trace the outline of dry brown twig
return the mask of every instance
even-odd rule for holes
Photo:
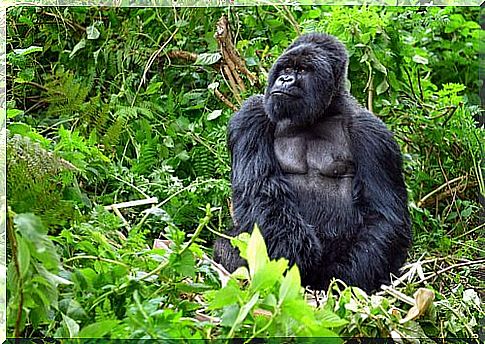
[[[435,272],[430,275],[419,281],[417,282],[423,282],[429,280],[438,276],[446,272],[456,268],[467,266],[482,265],[482,267],[485,263],[485,259],[480,259],[478,260],[470,261],[454,264]]]
[[[224,14],[218,21],[216,27],[216,32],[214,36],[218,42],[222,57],[221,70],[228,81],[231,90],[238,103],[242,104],[240,93],[246,91],[246,86],[240,75],[240,73],[244,74],[248,79],[251,85],[255,85],[258,84],[258,78],[247,69],[245,62],[241,57],[234,46],[228,19]]]
[[[242,59],[234,46],[229,24],[227,17],[223,14],[217,23],[215,37],[218,42],[224,62],[228,63],[231,69],[231,72],[237,74],[236,80],[239,75],[238,71],[244,74],[248,79],[251,85],[258,85],[258,80],[257,76],[250,72],[247,68],[244,60]]]
[[[242,103],[242,99],[238,90],[238,87],[240,90],[239,82],[235,80],[234,76],[231,69],[227,66],[229,65],[224,64],[223,66],[222,64],[221,70],[224,77],[225,75],[225,81],[227,78],[228,85],[240,106]]]
[[[419,200],[417,204],[418,207],[425,206],[431,204],[433,204],[435,200],[435,198],[434,198],[429,201],[427,200],[431,197],[445,188],[456,182],[459,182],[467,178],[467,176],[462,176],[455,178],[446,182],[445,183],[429,193]],[[451,194],[451,192],[449,188],[445,193],[445,196],[444,196],[440,198],[440,193],[436,198],[439,200],[443,198],[448,194]],[[460,184],[457,188],[461,188]]]
[[[166,55],[169,58],[182,59],[194,62],[197,60],[198,56],[196,53],[180,50],[172,50],[174,51],[167,52]]]
[[[238,104],[241,105],[242,101],[241,93],[246,92],[246,86],[241,74],[245,75],[251,85],[259,85],[259,81],[258,77],[247,69],[246,64],[239,54],[234,45],[228,19],[224,14],[218,21],[216,25],[216,32],[214,36],[218,43],[222,58],[220,61],[211,66],[217,68],[221,73]],[[166,53],[165,56],[169,59],[174,58],[181,59],[193,62],[197,61],[198,54],[181,50],[175,50]],[[237,111],[238,107],[232,103],[229,99],[215,87],[214,93],[221,101],[233,111]],[[166,45],[165,43],[159,50],[151,56],[148,64],[148,68],[159,53]],[[144,82],[145,73],[140,86]],[[172,39],[170,38],[166,43]]]
[[[186,51],[180,50],[176,50],[165,53],[170,60],[171,58],[178,59],[182,59],[188,61],[193,62],[197,61],[198,54]],[[237,111],[238,109],[232,102],[228,100],[226,96],[220,92],[217,88],[214,88],[214,93],[216,97],[220,100],[228,107],[233,111]],[[216,63],[212,66],[219,69],[221,68],[221,63]],[[236,100],[240,101],[240,97],[239,100],[236,96]]]
[[[239,109],[231,102],[216,88],[214,91],[215,95],[227,106],[234,111],[236,111]]]

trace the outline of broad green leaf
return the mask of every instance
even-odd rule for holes
[[[19,214],[15,216],[14,221],[16,227],[24,240],[30,243],[35,249],[30,252],[31,256],[39,260],[45,268],[55,272],[58,271],[60,264],[60,260],[54,245],[52,241],[48,237],[46,232],[47,230],[39,218],[32,214],[28,213],[26,214]]]
[[[86,42],[84,38],[83,38],[74,46],[70,54],[69,53],[69,58],[71,58],[72,59],[77,52],[82,49],[86,46]]]
[[[28,319],[31,324],[33,328],[37,328],[41,323],[45,323],[49,321],[48,314],[48,308],[47,308],[43,306],[39,306],[32,309],[31,310],[28,314]],[[22,319],[22,323],[23,321],[25,319]]]
[[[252,233],[248,243],[247,252],[247,258],[250,274],[252,278],[255,274],[255,273],[267,264],[269,260],[267,253],[266,246],[264,239],[257,225],[255,225]]]
[[[74,283],[70,281],[57,275],[52,273],[45,269],[41,269],[40,271],[39,269],[39,274],[40,274],[47,280],[51,283],[56,286],[60,284],[69,285],[73,284]]]
[[[222,308],[229,305],[237,303],[237,300],[241,297],[241,292],[233,283],[229,282],[227,286],[221,289],[215,294],[214,298],[210,304],[208,309],[217,309]]]
[[[250,311],[256,304],[259,299],[259,292],[256,292],[249,301],[240,308],[236,319],[234,322],[233,326],[233,330],[246,319],[247,316]]]
[[[17,109],[7,109],[7,119],[10,119],[20,115],[23,115],[24,113],[24,111]]]
[[[283,25],[282,21],[277,19],[267,19],[265,22],[266,25],[271,28],[274,29]]]
[[[305,322],[314,321],[314,316],[312,308],[311,308],[303,297],[299,298],[288,299],[283,302],[281,306],[282,312],[288,316],[301,322]]]
[[[427,65],[425,64],[428,64],[428,59],[419,55],[414,55],[412,59],[415,63]]]
[[[232,327],[234,326],[239,313],[240,308],[238,304],[234,304],[229,306],[224,309],[224,312],[221,317],[221,325],[227,327]]]
[[[462,25],[465,27],[471,29],[477,29],[477,30],[481,28],[481,26],[476,22],[472,21],[468,21]]]
[[[80,330],[78,337],[81,338],[100,338],[111,332],[110,331],[119,323],[115,320],[105,320],[88,325]]]
[[[221,55],[221,54],[217,52],[215,53],[204,53],[198,54],[197,58],[194,64],[197,65],[211,65],[215,63],[220,60],[222,56]]]
[[[372,64],[373,68],[381,72],[386,75],[387,75],[387,70],[385,66],[381,63],[375,55],[374,52],[371,51],[369,55],[370,59],[372,62]]]
[[[69,334],[69,337],[72,338],[77,337],[77,336],[79,332],[79,325],[73,319],[68,316],[64,314],[62,314],[62,316],[64,324],[68,330]]]
[[[160,89],[163,84],[163,82],[153,82],[149,84],[145,92],[145,95],[149,95],[153,94],[161,92],[160,91]]]
[[[182,161],[187,161],[191,158],[190,157],[187,152],[188,151],[182,150],[181,152],[176,155],[176,158],[180,159]],[[191,248],[191,250],[196,246],[192,245]]]
[[[250,278],[249,272],[247,267],[245,266],[241,266],[239,267],[230,275],[236,279],[241,280],[249,280]]]
[[[216,110],[212,111],[209,115],[208,113],[207,120],[209,120],[210,121],[215,119],[221,116],[222,114],[222,110]]]
[[[42,223],[39,217],[35,216],[34,214],[28,213],[24,213],[22,214],[17,214],[14,219],[14,223],[16,227],[24,238],[28,238],[30,240],[35,241],[41,235],[47,234],[47,229]]]
[[[13,122],[15,123],[10,123],[7,127],[11,134],[18,134],[22,136],[28,137],[33,140],[40,143],[45,147],[47,147],[50,143],[50,141],[39,134],[31,127],[27,124],[19,122]]]
[[[282,302],[285,300],[289,300],[297,298],[300,293],[301,287],[301,283],[299,271],[297,266],[293,264],[293,267],[289,270],[284,278],[279,291],[279,301]]]
[[[25,242],[21,236],[17,235],[16,236],[18,252],[17,258],[18,260],[20,271],[20,275],[23,279],[24,278],[29,270],[31,257],[29,249],[29,245]]]
[[[308,11],[307,16],[308,18],[313,19],[319,18],[321,15],[321,10],[317,8],[311,9],[313,10]]]
[[[187,277],[195,277],[195,260],[193,254],[190,250],[186,250],[182,255],[177,255],[176,261],[174,262],[173,267],[179,273]]]
[[[39,46],[30,46],[30,47],[23,49],[15,49],[13,50],[15,54],[23,56],[36,52],[40,52],[43,51],[43,48]]]
[[[34,286],[30,292],[31,296],[35,301],[36,305],[42,305],[46,307],[53,307],[57,308],[58,291],[56,287],[43,277],[39,276],[32,277],[32,285]]]
[[[319,339],[324,338],[324,342],[327,344],[339,344],[343,342],[343,340],[339,338],[338,334],[334,332],[323,326],[315,326],[311,328],[311,335],[315,337],[319,337]]]
[[[265,305],[275,308],[277,307],[277,300],[275,295],[273,294],[268,294],[262,303]]]
[[[48,269],[55,272],[59,271],[60,265],[60,258],[52,241],[46,236],[44,236],[34,243],[36,248],[35,252],[31,254],[36,258]],[[67,281],[57,276],[59,283],[68,284],[64,282]]]
[[[284,271],[288,268],[288,261],[285,259],[280,259],[277,261],[270,261],[258,271],[255,274],[251,282],[251,288],[254,290],[261,290],[272,287],[275,283],[280,281],[282,279]]]
[[[238,236],[231,239],[231,245],[239,249],[240,255],[242,258],[247,260],[247,246],[250,238],[250,234],[246,232],[244,232],[238,235]]]
[[[363,32],[360,36],[360,41],[365,44],[368,44],[370,42],[371,38],[371,33],[369,32]]]
[[[377,95],[379,95],[387,91],[389,87],[389,83],[388,85],[387,81],[385,77],[382,82],[376,87],[376,91]]]
[[[60,311],[71,318],[77,320],[81,321],[86,319],[87,318],[87,314],[78,301],[74,299],[63,299],[59,301],[58,306]]]
[[[469,217],[473,212],[473,208],[469,207],[461,211],[461,216],[465,218]]]
[[[334,313],[329,310],[324,309],[319,311],[318,316],[318,320],[321,325],[325,327],[337,327],[342,326],[348,323],[348,321],[344,319],[342,319]]]
[[[74,271],[74,275],[76,280],[76,283],[80,283],[81,288],[88,288],[92,286],[95,280],[99,277],[97,273],[91,268],[85,268],[81,269],[77,269]]]
[[[15,82],[18,83],[27,83],[33,81],[35,77],[35,72],[34,68],[24,68],[24,69],[19,72],[21,73],[18,73],[15,79]]]
[[[97,40],[95,39],[99,38],[100,34],[99,30],[93,25],[86,27],[87,39],[93,40]]]

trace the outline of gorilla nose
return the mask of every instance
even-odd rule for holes
[[[291,75],[282,75],[278,77],[277,82],[278,83],[282,85],[283,84],[290,84],[294,83],[295,79],[295,77]]]

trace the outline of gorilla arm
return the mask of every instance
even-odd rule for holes
[[[358,236],[346,259],[336,266],[335,275],[339,276],[349,284],[361,285],[363,289],[370,291],[382,284],[388,282],[388,272],[397,273],[406,258],[406,254],[411,242],[410,220],[407,205],[406,189],[402,172],[402,162],[400,150],[391,133],[379,119],[369,112],[363,110],[354,117],[350,130],[351,149],[357,166],[353,187],[353,196],[357,206],[362,211],[363,219],[363,227],[358,231]]]
[[[301,271],[307,271],[308,267],[319,261],[321,253],[321,246],[315,235],[313,227],[306,223],[298,212],[298,208],[295,202],[297,198],[284,176],[276,159],[274,151],[274,132],[275,126],[264,111],[262,96],[253,96],[244,103],[241,109],[230,121],[228,134],[232,160],[233,213],[235,228],[230,234],[234,236],[244,232],[251,232],[255,223],[259,226],[266,243],[271,258],[286,257],[292,264],[296,263]],[[229,270],[233,270],[243,264],[237,253],[227,240],[219,239],[215,246],[215,257]]]

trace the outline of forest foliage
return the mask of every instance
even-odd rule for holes
[[[484,180],[482,169],[484,135],[479,96],[478,55],[481,34],[478,7],[255,6],[245,7],[187,8],[11,7],[7,14],[7,200],[7,337],[122,338],[167,338],[202,339],[280,337],[331,337],[336,343],[347,337],[391,337],[400,342],[429,337],[477,338],[484,325],[483,294],[485,240],[483,220]],[[325,292],[303,293],[297,268],[288,266],[287,260],[269,260],[259,229],[233,240],[249,263],[229,277],[210,258],[214,239],[230,227],[230,165],[226,143],[226,122],[249,95],[264,92],[267,73],[273,62],[298,34],[315,31],[333,34],[346,44],[350,57],[348,87],[361,104],[376,113],[394,133],[403,152],[414,241],[402,279],[372,295],[336,280]],[[222,18],[228,19],[230,38],[217,37]],[[121,202],[141,201],[141,205],[118,207]],[[231,52],[242,58],[231,60]]]

